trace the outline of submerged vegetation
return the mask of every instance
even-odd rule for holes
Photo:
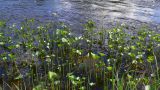
[[[0,87],[6,90],[69,90],[143,90],[141,89],[150,90],[156,90],[160,89],[160,67],[159,69],[160,61],[160,35],[158,32],[151,30],[147,28],[142,28],[139,30],[131,31],[127,30],[126,26],[118,26],[109,30],[102,28],[102,30],[98,31],[96,29],[95,23],[89,20],[84,26],[85,29],[83,34],[80,36],[73,35],[71,31],[66,25],[62,23],[55,25],[51,22],[46,24],[38,23],[31,19],[32,20],[27,20],[19,24],[8,25],[5,21],[0,21],[0,81]]]

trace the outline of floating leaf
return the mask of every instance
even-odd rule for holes
[[[64,45],[62,44],[58,44],[58,47],[62,47]]]

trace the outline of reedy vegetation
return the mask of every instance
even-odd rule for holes
[[[160,53],[160,34],[147,28],[142,28],[138,31],[128,32],[125,26],[119,26],[109,30],[103,28],[99,31],[96,31],[95,23],[93,21],[89,21],[84,25],[85,29],[82,36],[77,36],[73,35],[69,28],[63,23],[56,25],[50,22],[44,24],[35,22],[34,19],[30,19],[23,22],[19,25],[14,24],[11,26],[7,25],[4,21],[0,21],[0,61],[1,67],[4,71],[4,73],[1,77],[1,87],[5,89],[6,88],[22,90],[61,90],[91,90],[96,89],[111,90],[137,90],[141,89],[148,88],[155,90],[160,89],[160,71],[159,67]]]

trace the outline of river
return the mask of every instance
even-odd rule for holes
[[[114,24],[118,22],[124,23],[132,25],[132,24],[136,25],[140,25],[143,23],[158,25],[160,24],[160,1],[158,0],[0,0],[0,19],[6,19],[10,21],[11,22],[17,22],[22,20],[25,18],[35,18],[41,21],[60,21],[64,22],[68,24],[72,27],[76,28],[83,24],[83,23],[89,19],[91,19],[98,23],[96,24],[99,26],[109,26],[110,24]]]

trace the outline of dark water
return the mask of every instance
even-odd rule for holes
[[[80,24],[84,23],[86,20],[91,19],[95,21],[100,25],[106,26],[112,22],[135,23],[134,24],[148,23],[150,24],[159,25],[160,23],[160,1],[158,0],[0,0],[0,19],[7,19],[12,22],[16,22],[21,20],[25,18],[34,18],[38,19],[42,21],[62,21],[67,23],[74,27],[76,27]]]

